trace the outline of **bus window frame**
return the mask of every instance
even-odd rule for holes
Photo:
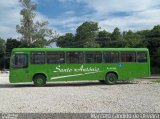
[[[135,51],[121,51],[119,52],[120,54],[120,62],[123,63],[137,63],[137,52]],[[125,52],[125,53],[128,52],[126,53],[130,52],[135,54],[135,61],[133,62],[128,62],[124,61],[126,62],[122,61],[122,53]],[[126,56],[126,55],[125,54],[125,56]]]
[[[46,60],[46,51],[33,51],[31,52],[30,53],[30,64],[33,65],[43,65],[47,63]],[[41,52],[42,53],[43,52],[44,54],[44,63],[43,64],[41,63],[33,63],[32,60],[32,53],[36,53],[37,52]]]
[[[27,53],[14,53],[12,56],[12,64],[11,65],[13,69],[21,69],[28,68],[29,64],[29,58]],[[26,61],[27,59],[26,64],[26,65],[22,67],[15,67],[13,61],[13,57],[14,59],[16,55],[25,55],[26,57]]]
[[[45,54],[45,60],[46,64],[50,65],[55,64],[66,64],[66,53],[63,51],[46,51]],[[64,63],[48,63],[47,58],[48,60],[48,53],[64,53]]]
[[[64,63],[69,64],[85,64],[85,55],[84,51],[67,51],[65,52],[66,56],[66,62]],[[69,63],[68,60],[68,53],[70,52],[75,52],[82,53],[83,57],[82,58],[83,62],[81,63]]]
[[[102,56],[103,60],[102,58],[103,62],[103,63],[108,64],[115,64],[120,63],[120,52],[118,51],[104,51],[102,52]],[[112,53],[110,52],[118,53],[118,60],[117,58],[118,62],[105,62],[104,57],[104,56],[106,52]]]
[[[136,62],[139,63],[143,64],[144,63],[148,63],[148,52],[146,51],[137,51],[136,54]],[[141,52],[146,53],[146,61],[144,62],[139,62],[138,60],[138,56],[137,58],[139,52],[140,53]]]
[[[102,64],[103,62],[103,51],[85,51],[84,54],[85,59],[83,60],[85,60],[84,63],[87,64]],[[94,54],[99,53],[101,53],[101,62],[100,63],[96,62],[97,63],[93,62],[95,63],[87,63],[86,60],[86,53],[96,53]]]

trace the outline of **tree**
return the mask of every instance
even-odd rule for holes
[[[73,34],[71,33],[66,33],[65,35],[61,36],[57,39],[57,46],[60,47],[69,47],[67,48],[71,47],[74,47],[75,45],[74,46],[75,40],[75,38]]]
[[[148,46],[152,51],[153,52],[155,52],[156,49],[160,47],[160,25],[156,25],[158,26],[154,26],[154,27],[150,32],[148,36],[148,43],[149,41]]]
[[[23,48],[24,47],[43,47],[49,44],[50,43],[55,41],[55,32],[53,32],[53,30],[47,28],[48,22],[44,21],[45,22],[38,22],[40,21],[35,22],[36,12],[37,5],[33,2],[30,0],[20,0],[20,2],[23,8],[20,13],[23,17],[21,20],[21,24],[16,27],[17,28],[17,32],[21,34],[22,35],[21,40]]]
[[[44,21],[46,22],[39,22],[37,21],[34,25],[34,30],[33,41],[34,41],[32,46],[35,47],[43,47],[49,45],[54,42],[55,42],[58,37],[58,35],[55,31],[54,33],[53,30],[47,28],[48,24],[48,22]]]
[[[5,50],[5,39],[4,41],[1,37],[0,39],[0,53],[1,55],[4,54]]]
[[[111,45],[109,46],[114,47],[124,47],[122,46],[123,42],[123,39],[119,28],[116,27],[112,33],[111,36]]]
[[[15,39],[9,38],[8,40],[7,38],[6,45],[6,56],[9,57],[10,57],[11,53],[14,48],[18,48],[21,47],[22,43],[19,41]]]
[[[86,47],[84,48],[93,47],[99,47],[99,45],[96,41],[97,36],[98,32],[98,23],[94,22],[84,22],[83,24],[79,26],[76,30],[76,36],[75,36],[76,38],[75,43],[76,41],[75,46],[78,47]]]
[[[110,33],[105,30],[101,31],[99,31],[97,38],[97,42],[99,43],[100,47],[104,48],[104,47],[108,48],[112,46],[110,46],[111,42],[111,33]]]
[[[9,69],[10,58],[11,54],[13,48],[16,48],[20,46],[21,44],[21,42],[16,40],[16,39],[9,38],[11,39],[7,39],[7,41],[6,41],[2,39],[0,39],[0,69],[5,68]]]
[[[160,54],[158,54],[158,49],[160,49],[160,25],[156,25],[158,26],[154,26],[154,27],[147,36],[148,43],[148,47],[150,51],[151,61],[151,66],[154,67],[158,67],[156,66],[160,67]]]
[[[5,56],[5,39],[4,41],[1,37],[0,39],[0,68],[1,70],[4,66]]]
[[[123,40],[124,38],[123,42],[123,46],[126,47],[134,48],[138,47],[142,47],[142,43],[141,36],[139,35],[140,34],[134,33],[130,30],[129,31],[124,33],[123,36]]]
[[[141,45],[139,46],[144,47],[148,47],[149,44],[148,39],[148,35],[150,34],[150,30],[142,30],[135,33],[138,34],[140,37],[141,41]]]

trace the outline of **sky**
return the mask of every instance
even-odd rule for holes
[[[152,29],[154,25],[160,24],[160,0],[31,0],[36,2],[38,6],[37,11],[37,15],[36,20],[43,21],[48,21],[49,23],[48,27],[52,29],[61,35],[70,32],[75,33],[76,28],[86,21],[91,21],[98,22],[100,30],[106,30],[112,32],[115,27],[119,27],[121,31],[125,31],[130,30],[136,31],[146,29]],[[12,37],[12,38],[17,38],[21,36],[16,31],[16,25],[20,25],[20,19],[22,18],[20,15],[20,11],[22,8],[18,0],[0,0],[0,37],[6,39]]]

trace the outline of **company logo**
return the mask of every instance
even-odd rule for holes
[[[71,68],[61,68],[60,64],[59,66],[57,66],[53,72],[96,72],[100,71],[100,69],[96,67],[85,67],[82,65],[78,68],[73,68],[75,69]]]
[[[63,68],[59,65],[60,66],[57,66],[53,72],[69,72],[67,73],[71,72],[75,72],[75,74],[69,75],[65,75],[56,77],[52,77],[51,80],[65,78],[69,77],[73,77],[85,75],[94,74],[100,72],[100,69],[96,67],[85,67],[82,65],[78,68]]]

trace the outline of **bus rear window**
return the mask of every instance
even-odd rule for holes
[[[34,64],[45,64],[45,52],[32,52],[31,55],[31,63]]]
[[[137,62],[143,62],[141,63],[146,62],[147,62],[147,52],[137,52]]]
[[[14,55],[12,61],[13,59],[13,63],[12,64],[14,68],[23,68],[27,67],[27,63],[28,65],[27,60],[27,55],[25,54],[16,54]]]

